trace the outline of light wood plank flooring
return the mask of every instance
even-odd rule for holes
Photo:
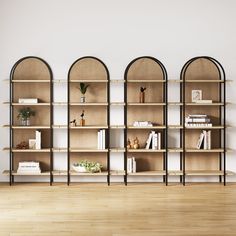
[[[51,187],[46,184],[20,184],[10,187],[6,184],[0,184],[0,236],[17,236],[70,236],[74,235],[79,236],[95,235],[102,236],[110,235],[117,236],[150,236],[169,235],[174,236],[178,235],[183,236],[197,235],[220,236],[236,235],[236,184],[229,184],[225,187],[219,184],[189,184],[184,187],[179,184],[173,184],[167,187],[161,184],[131,184],[126,187],[120,184],[114,184],[109,187],[104,184],[73,184],[69,187],[64,184],[57,184]]]

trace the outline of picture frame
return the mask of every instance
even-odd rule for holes
[[[36,149],[36,139],[29,139],[29,149]]]
[[[191,96],[192,100],[192,102],[196,102],[202,100],[202,90],[192,90]]]

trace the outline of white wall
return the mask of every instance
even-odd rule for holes
[[[29,55],[34,55],[44,58],[50,65],[56,78],[66,78],[68,69],[75,59],[87,55],[93,55],[103,60],[109,68],[112,79],[122,79],[125,68],[133,58],[143,55],[150,55],[160,59],[167,68],[170,79],[178,79],[182,65],[193,56],[202,55],[209,55],[219,60],[223,65],[229,79],[236,80],[236,52],[235,48],[236,38],[235,15],[236,4],[235,0],[148,0],[122,0],[118,1],[104,0],[97,1],[87,0],[0,0],[0,79],[9,78],[9,73],[12,66],[19,58]],[[236,148],[234,141],[236,137],[235,129],[230,129],[227,136],[228,146],[232,148]],[[1,104],[0,124],[8,123],[8,108]],[[8,129],[1,129],[0,144],[1,148],[8,145]],[[8,100],[8,85],[1,82],[0,98],[2,102]],[[8,154],[1,151],[0,166],[0,172],[8,167]],[[228,109],[228,123],[235,126],[235,106],[231,105]],[[236,161],[233,153],[228,155],[227,169],[236,171]],[[236,96],[234,89],[235,83],[231,83],[228,87],[228,100],[235,102]],[[122,163],[120,155],[112,156],[112,168],[119,168]],[[178,169],[178,156],[171,156],[169,167],[173,169]],[[172,86],[170,90],[170,98],[177,99],[179,91],[177,86]],[[112,122],[116,122],[115,113],[119,115],[122,122],[122,110],[112,110],[111,118]],[[57,162],[57,168],[61,167],[66,160],[64,155],[58,155]],[[114,98],[120,94],[122,87],[111,87]],[[66,89],[62,87],[55,90],[57,100],[64,98],[58,92]],[[178,115],[177,110],[170,113],[170,121],[177,122],[173,114]],[[0,181],[7,181],[6,177],[0,175]],[[115,135],[115,139],[120,139],[119,133]],[[60,142],[58,133],[55,142]],[[236,180],[236,178],[230,177],[229,181]],[[63,111],[57,110],[58,114],[63,114]]]

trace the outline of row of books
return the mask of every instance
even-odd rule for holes
[[[209,131],[203,130],[200,135],[197,145],[197,149],[203,149],[207,150],[211,149],[211,131]]]
[[[38,103],[38,99],[36,98],[19,98],[18,101],[18,103],[25,104],[37,104]]]
[[[18,174],[39,174],[41,173],[40,164],[39,162],[30,161],[28,162],[19,162],[18,168],[17,171]]]
[[[185,126],[188,127],[212,127],[212,124],[210,119],[207,115],[203,114],[195,114],[191,115],[188,115],[185,119]]]
[[[135,121],[133,124],[133,126],[138,127],[152,127],[153,126],[152,122],[148,121]]]
[[[106,147],[106,143],[105,132],[106,134],[105,129],[101,129],[103,130],[99,130],[97,134],[97,145],[98,149],[105,149]]]
[[[159,150],[161,149],[161,133],[156,133],[155,131],[151,131],[146,142],[146,147],[144,148],[148,149]]]
[[[132,158],[127,158],[127,173],[136,173],[136,161],[134,157],[130,157]]]

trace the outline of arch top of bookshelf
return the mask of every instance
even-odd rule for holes
[[[12,82],[51,82],[53,78],[51,69],[47,62],[43,59],[38,57],[32,56],[27,56],[29,57],[24,57],[17,61],[12,68],[10,77]]]
[[[105,83],[109,81],[109,72],[107,67],[103,61],[95,57],[90,56],[86,56],[78,59],[72,64],[69,70],[68,75],[68,80],[71,82],[105,82]]]
[[[215,59],[211,57],[205,56],[201,56],[199,57],[195,57],[186,62],[182,69],[181,74],[181,80],[183,80],[183,82],[194,82],[205,83],[203,82],[210,83],[215,82],[217,83],[221,82],[225,82],[225,73],[222,65]]]
[[[157,59],[153,57],[147,56],[142,56],[144,57],[139,57],[130,62],[127,67],[125,71],[125,78],[127,82],[136,82],[134,83],[143,82],[166,82],[167,78],[167,73],[165,68],[163,64]]]

